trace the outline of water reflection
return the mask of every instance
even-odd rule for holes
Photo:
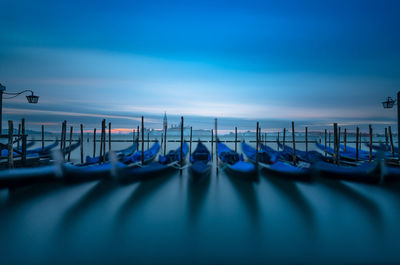
[[[120,207],[116,215],[116,227],[119,231],[120,226],[124,224],[136,211],[140,206],[142,204],[147,200],[154,196],[158,190],[166,184],[170,180],[172,175],[176,175],[175,172],[168,172],[160,176],[141,181],[137,187]]]
[[[200,213],[203,208],[208,194],[211,181],[210,176],[199,179],[196,179],[192,177],[188,178],[187,201],[187,212],[189,224],[194,225],[196,224],[200,216]]]
[[[10,189],[7,193],[2,204],[2,208],[16,208],[20,205],[27,202],[32,203],[36,199],[49,195],[56,192],[64,187],[64,184],[61,182],[54,182],[52,183],[36,184],[25,187],[15,188],[17,189]]]
[[[350,202],[355,204],[363,210],[367,214],[369,222],[370,222],[377,233],[381,234],[383,228],[383,224],[382,215],[378,205],[371,199],[342,182],[337,180],[321,178],[318,178],[319,182],[325,186],[332,190],[336,193],[340,194],[347,198]],[[361,185],[367,185],[365,184],[358,184]]]
[[[258,184],[258,176],[257,181],[251,180],[241,179],[234,176],[226,176],[234,188],[244,205],[248,213],[251,223],[251,227],[257,231],[260,227],[260,214],[259,203],[258,199],[254,185]]]
[[[305,224],[311,235],[315,233],[316,228],[316,224],[312,207],[297,186],[296,182],[292,180],[288,179],[283,179],[276,176],[269,175],[265,177],[270,184],[280,192],[284,196],[289,199],[292,204],[296,207],[298,212],[303,218]]]
[[[96,184],[74,204],[70,208],[66,210],[62,218],[60,223],[60,227],[59,231],[66,233],[73,227],[74,223],[78,221],[86,212],[96,204],[100,203],[100,199],[105,197],[111,193],[115,189],[117,184],[110,180],[101,180]]]

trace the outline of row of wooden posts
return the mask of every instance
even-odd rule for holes
[[[14,125],[12,120],[8,120],[8,134],[6,135],[0,135],[0,138],[8,138],[8,142],[6,146],[2,144],[2,150],[5,146],[8,153],[8,167],[10,168],[14,168],[14,153],[15,153],[21,156],[21,161],[22,165],[25,165],[26,161],[26,152],[27,134],[25,134],[25,119],[22,119],[20,125],[19,123],[17,135],[14,134]],[[14,149],[14,144],[17,143],[17,147],[18,148]]]
[[[9,132],[8,136],[9,140],[8,148],[9,164],[13,168],[13,152],[21,153],[23,164],[26,158],[26,141],[27,135],[25,135],[25,120],[23,119],[19,125],[18,130],[17,141],[13,132],[13,122],[9,120]],[[67,123],[65,120],[62,124],[60,149],[63,154],[64,160],[66,155],[69,162],[71,158],[71,150],[73,131],[73,126],[70,127],[69,140],[69,145],[67,149]],[[335,122],[334,127],[334,158],[337,164],[340,162],[340,157],[341,129]],[[99,158],[101,162],[105,162],[106,146],[106,121],[104,118],[101,125],[100,146]],[[256,150],[261,150],[261,144],[268,142],[266,133],[262,134],[259,125],[257,121],[256,134]],[[393,137],[390,125],[385,131],[386,147],[391,146],[389,147],[394,158]],[[218,137],[217,130],[217,119],[215,119],[215,128],[211,130],[211,156],[213,159],[213,145],[216,141]],[[359,150],[361,150],[361,135],[358,126],[356,129],[356,158],[359,159]],[[165,125],[161,138],[161,146],[163,146],[164,155],[166,155],[167,145],[167,128]],[[83,124],[80,124],[80,162],[84,163],[83,148]],[[331,132],[325,129],[325,135],[324,139],[325,149],[325,157],[327,154],[327,147],[331,145]],[[296,145],[294,123],[292,121],[292,134],[293,154],[293,161],[296,161]],[[372,160],[372,126],[369,124],[369,159]],[[142,115],[141,127],[141,149],[143,155],[144,149],[144,119]],[[111,122],[108,123],[108,150],[111,151]],[[96,157],[96,127],[93,132],[93,157]],[[138,125],[137,130],[136,140],[134,132],[132,142],[137,141],[137,150],[139,150],[139,137],[140,129]],[[305,127],[305,147],[307,153],[308,151],[308,127]],[[282,148],[285,149],[286,141],[286,127],[283,131]],[[344,151],[346,151],[347,145],[347,129],[344,129]],[[44,150],[44,125],[41,126],[42,146]],[[192,127],[190,127],[190,146],[189,153],[192,153]],[[181,138],[180,142],[183,142],[183,124],[184,120],[181,116]],[[235,127],[235,151],[237,151],[237,127]],[[13,143],[17,142],[17,150],[13,150]],[[147,150],[149,147],[149,134],[147,134]],[[279,149],[279,131],[276,141]],[[22,143],[22,150],[20,150],[20,140]],[[215,144],[215,150],[217,154],[217,144]],[[218,154],[216,157],[216,163],[218,163]],[[145,158],[142,154],[142,160]],[[390,138],[390,145],[388,143]]]

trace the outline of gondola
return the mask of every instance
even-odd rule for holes
[[[160,149],[160,145],[158,141],[156,141],[151,147],[143,152],[144,161],[143,164],[147,164],[153,161],[158,153]],[[128,164],[137,163],[142,161],[142,151],[140,150],[128,156],[124,156],[121,158],[121,162],[125,163],[123,164]]]
[[[66,182],[81,182],[109,178],[118,176],[119,171],[127,167],[128,166],[124,164],[119,162],[114,163],[110,162],[106,162],[102,164],[97,164],[82,166],[78,166],[70,164],[65,164],[62,166],[63,170],[63,177]]]
[[[200,142],[199,142],[196,148],[190,156],[190,160],[191,164],[190,170],[194,180],[198,180],[209,176],[211,172],[211,156],[210,152],[205,145]]]
[[[313,163],[319,161],[323,161],[330,162],[333,160],[329,157],[326,157],[319,152],[315,151],[304,151],[297,149],[296,150],[296,157],[300,158],[298,159],[304,162]],[[285,151],[286,152],[287,152],[292,155],[293,155],[293,148],[287,145],[284,145],[279,142],[278,144],[281,149],[283,150],[283,146]]]
[[[51,154],[51,150],[57,146],[58,144],[58,140],[55,140],[55,142],[42,148],[40,147],[32,149],[27,149],[26,151],[26,155],[29,157],[33,157],[37,156],[41,157],[43,156],[50,155]],[[2,151],[1,149],[1,157],[4,158],[8,157],[8,151],[7,149],[3,149]],[[14,157],[20,157],[21,155],[20,153],[15,152],[13,153]]]
[[[43,183],[55,180],[57,177],[61,177],[62,175],[60,168],[55,165],[48,165],[50,166],[45,166],[29,168],[21,168],[1,170],[0,173],[0,188],[15,188],[19,187],[33,184],[38,183]]]
[[[218,156],[220,159],[220,164],[227,173],[232,175],[243,179],[252,180],[257,179],[257,174],[256,168],[254,164],[249,162],[245,162],[242,154],[240,155],[236,152],[232,150],[224,144],[218,141],[217,142]]]
[[[377,155],[380,151],[384,158],[388,158],[389,160],[392,156],[392,153],[389,151],[385,151],[385,147],[384,147],[380,150],[377,151],[379,152],[373,151],[371,153],[371,158],[374,159]],[[359,156],[364,157],[367,159],[369,159],[369,151],[360,150],[359,148],[358,153],[359,151]],[[346,151],[354,154],[355,157],[356,155],[357,149],[353,147],[349,146],[346,146]],[[344,149],[344,145],[341,144],[340,147],[343,151]],[[398,156],[398,154],[395,154],[395,156]],[[373,145],[372,148],[373,150]],[[369,149],[369,146],[368,147]]]
[[[117,157],[120,158],[126,157],[131,155],[136,151],[138,146],[137,141],[130,146],[124,149],[119,150],[117,151],[113,151],[115,152]],[[100,156],[95,157],[87,156],[86,155],[85,164],[86,165],[94,164],[102,162],[102,160]],[[108,151],[105,155],[105,160],[103,161],[108,161],[109,159],[109,153]]]
[[[134,166],[136,167],[130,166],[126,167],[119,171],[118,177],[121,183],[128,183],[143,180],[147,180],[152,178],[161,176],[173,170],[176,170],[180,168],[181,154],[181,146],[175,150],[171,150],[166,156],[160,155],[158,161],[147,164],[142,166],[140,165]],[[188,145],[185,141],[182,146],[183,161],[185,164],[186,157],[188,153]]]
[[[276,151],[269,147],[263,144],[262,150],[258,152],[258,164],[263,171],[276,176],[303,181],[309,181],[312,179],[311,172],[309,167],[299,167],[291,165],[288,161],[283,160],[284,156],[280,156],[281,152]],[[242,150],[250,161],[256,164],[256,149],[244,142],[242,142]]]
[[[66,180],[72,182],[80,182],[113,177],[117,177],[121,172],[123,173],[125,169],[129,168],[133,168],[142,166],[141,157],[142,151],[137,151],[133,155],[121,158],[123,159],[118,158],[116,152],[113,152],[113,159],[108,159],[110,160],[103,163],[83,164],[79,165],[65,164],[63,166],[63,174]],[[158,142],[155,142],[149,150],[144,151],[144,165],[151,163],[155,158],[159,152],[160,146]],[[119,159],[122,161],[117,161]]]
[[[377,160],[372,163],[365,162],[360,165],[355,167],[349,166],[340,166],[325,162],[321,161],[313,164],[312,168],[313,172],[321,177],[328,178],[350,181],[367,183],[372,184],[377,184],[382,183],[384,179],[381,173],[382,167],[381,162]]]
[[[389,143],[386,147],[386,144],[382,143],[378,144],[380,145],[373,144],[372,147],[374,150],[378,151],[382,151],[391,153],[391,147]],[[398,148],[394,146],[394,151],[395,155],[398,154]],[[365,143],[365,145],[368,149],[369,148],[369,144]]]
[[[369,156],[363,153],[359,153],[358,159],[357,160],[356,153],[348,151],[340,151],[340,159],[343,160],[353,162],[361,161],[365,161],[369,159]],[[326,146],[326,151],[329,155],[334,156],[335,151],[334,150],[334,149],[328,146]],[[325,146],[321,144],[317,143],[316,142],[316,147],[322,152],[324,152],[325,150]]]
[[[8,156],[6,155],[8,155],[7,151],[8,153],[8,144],[0,144],[1,146],[1,150],[0,152],[1,156]],[[29,148],[33,146],[34,144],[35,146],[35,141],[30,141],[26,143],[26,148]],[[22,152],[22,148],[19,148],[19,151]],[[3,152],[5,152],[7,153],[4,153],[4,155],[3,154]]]
[[[270,147],[266,145],[262,144],[261,145],[261,150],[267,152],[268,154],[276,156],[276,159],[279,160],[284,161],[293,162],[293,154],[287,151],[277,151]],[[297,160],[296,162],[298,162]]]
[[[382,170],[381,174],[382,178],[382,181],[387,182],[399,181],[400,179],[400,168],[398,167],[394,167],[386,164],[380,169]]]

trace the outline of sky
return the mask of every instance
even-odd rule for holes
[[[261,121],[262,128],[273,130],[289,126],[292,119],[298,125],[321,129],[336,122],[344,126],[367,126],[371,124],[381,129],[387,125],[396,125],[396,111],[383,109],[381,103],[388,96],[395,97],[400,87],[400,1],[294,1],[65,1],[15,1],[0,0],[0,81],[10,93],[32,88],[40,98],[38,105],[28,104],[23,96],[3,101],[3,128],[9,119],[18,120],[25,116],[28,128],[37,129],[43,122],[49,130],[60,130],[62,119],[75,126],[83,122],[86,128],[100,127],[101,119],[105,118],[115,124],[114,128],[135,128],[144,114],[147,127],[161,128],[163,112],[167,112],[170,123],[178,123],[180,115],[185,116],[188,124],[200,129],[212,128],[215,116],[220,120],[222,128],[252,129],[256,120]]]

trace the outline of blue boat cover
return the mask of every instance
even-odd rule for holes
[[[255,167],[253,163],[244,162],[243,156],[242,154],[240,155],[236,152],[232,150],[224,144],[220,142],[217,143],[218,147],[218,156],[220,157],[221,161],[227,164],[231,169],[240,173],[251,173],[255,171]]]
[[[345,151],[347,152],[341,151],[340,152],[340,157],[343,158],[352,160],[356,160],[356,154],[355,152]],[[334,149],[328,146],[326,146],[327,153],[331,155],[332,155],[335,153]],[[362,154],[360,152],[359,156],[359,160],[366,160],[368,159],[368,155]],[[325,146],[321,144],[317,143],[316,144],[317,148],[318,148],[323,151],[325,150]]]
[[[326,160],[324,156],[320,153],[316,151],[308,151],[308,152],[296,149],[296,156],[300,158],[302,160],[306,162],[310,162],[311,163],[319,161],[324,161]],[[287,145],[285,145],[285,152],[286,152],[292,155],[293,153],[293,148]],[[279,143],[278,143],[280,148],[284,149],[283,148],[283,144]]]
[[[230,166],[233,170],[245,173],[247,173],[255,170],[255,168],[253,164],[242,161],[239,161],[234,164]]]
[[[271,165],[270,165],[269,169],[282,173],[303,173],[308,172],[309,169],[307,168],[303,168],[297,167],[287,163],[278,161]]]
[[[133,154],[136,151],[137,147],[137,143],[133,143],[132,145],[126,148],[121,150],[115,151],[116,155],[120,157],[121,156],[129,156]],[[84,164],[92,164],[99,163],[101,160],[101,156],[94,157],[88,156],[86,156],[86,163]],[[108,161],[108,151],[105,156],[105,160]]]
[[[190,162],[193,163],[197,161],[203,161],[207,162],[211,160],[211,156],[210,152],[205,145],[200,142],[199,142],[196,148],[193,152],[190,157]]]
[[[261,144],[261,149],[266,152],[271,156],[271,160],[270,158],[271,163],[275,162],[279,160],[289,161],[293,161],[293,155],[288,152],[277,151],[267,145]]]
[[[157,154],[159,152],[160,146],[157,140],[152,146],[152,147],[145,151],[144,152],[144,160],[148,160],[154,158]],[[133,154],[122,159],[123,163],[128,164],[137,162],[141,161],[142,155],[142,151],[138,151]]]
[[[44,149],[41,148],[29,149],[26,151],[27,156],[31,157],[35,157],[37,153],[38,154],[44,152],[49,152],[50,150],[58,145],[58,140],[55,141],[55,142],[49,145],[44,147]],[[8,156],[8,151],[7,149],[3,149],[2,151],[1,149],[1,156]],[[19,156],[20,154],[13,152],[14,157],[15,156]],[[18,151],[22,151],[21,149]]]
[[[180,161],[181,159],[180,152],[181,154],[181,147],[179,147],[175,150],[172,150],[166,155],[165,156],[161,155],[159,157],[159,163],[164,164],[168,164],[176,161]],[[187,143],[185,142],[184,141],[182,148],[183,157],[185,158],[188,152],[189,148]]]
[[[262,163],[271,163],[271,160],[276,160],[277,155],[276,153],[268,152],[264,150],[260,150],[262,151],[258,151],[258,161]],[[255,162],[257,158],[256,155],[256,149],[251,146],[245,142],[243,140],[242,145],[242,150],[249,160]]]

